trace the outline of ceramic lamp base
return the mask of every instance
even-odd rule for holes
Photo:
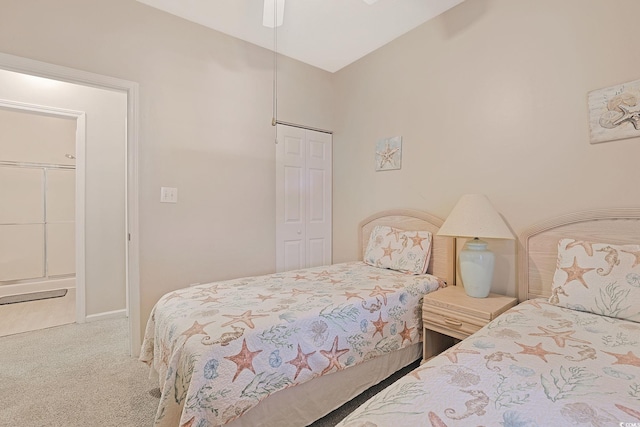
[[[495,255],[491,251],[487,249],[487,243],[476,238],[474,240],[467,242],[463,250],[459,253],[460,271],[464,288],[467,295],[477,298],[484,298],[488,296],[491,289],[495,259]]]

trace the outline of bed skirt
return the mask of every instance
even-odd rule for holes
[[[364,362],[360,364],[338,372],[318,377],[305,383],[276,392],[248,411],[241,417],[225,425],[225,427],[253,427],[257,425],[285,427],[304,427],[321,418],[402,368],[419,359],[422,354],[422,342],[413,345]]]

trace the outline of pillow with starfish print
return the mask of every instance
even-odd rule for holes
[[[550,303],[573,309],[590,312],[601,315],[640,322],[640,245],[618,245],[568,239],[559,240],[557,265],[552,284],[552,294],[549,300]]]
[[[431,246],[432,234],[427,231],[407,231],[388,226],[377,226],[372,230],[364,256],[364,262],[375,267],[390,269],[411,274],[426,274],[431,252]]]

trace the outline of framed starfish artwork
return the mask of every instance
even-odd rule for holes
[[[590,130],[590,140],[592,144],[602,142],[636,137],[640,137],[640,79],[623,84],[589,92],[588,99]]]
[[[402,137],[400,136],[393,137],[381,139],[376,142],[375,160],[376,164],[375,165],[376,171],[393,170],[401,169],[402,145]]]

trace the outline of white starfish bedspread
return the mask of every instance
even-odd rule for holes
[[[529,300],[508,311],[468,338],[415,370],[375,396],[339,423],[339,427],[413,426],[435,427],[476,426],[625,426],[640,425],[640,323],[562,308],[540,300]]]
[[[158,372],[162,394],[155,422],[156,426],[194,426],[203,427],[221,425],[236,418],[270,394],[321,375],[339,371],[374,357],[403,348],[420,341],[421,327],[421,302],[423,295],[445,285],[442,281],[431,275],[414,276],[369,266],[361,262],[356,262],[200,285],[176,291],[162,297],[153,310],[147,326],[140,359]]]

